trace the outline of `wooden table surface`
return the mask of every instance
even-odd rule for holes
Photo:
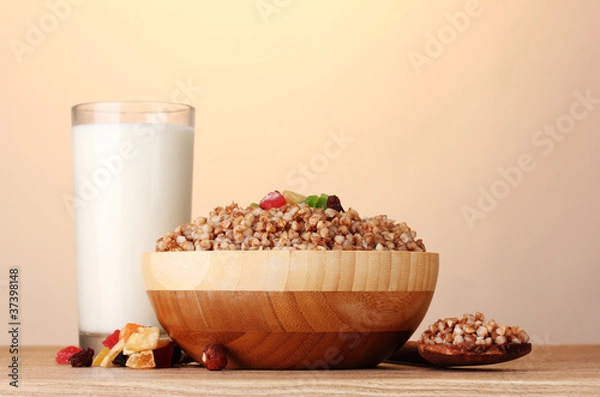
[[[203,368],[194,366],[166,369],[137,370],[125,368],[75,368],[54,363],[54,356],[59,347],[21,347],[19,353],[19,389],[9,386],[10,358],[7,347],[0,347],[0,362],[5,373],[0,388],[0,395],[45,395],[130,396],[142,395],[155,397],[198,395],[227,396],[315,395],[342,396],[360,395],[367,396],[395,396],[399,395],[422,396],[506,396],[511,395],[530,396],[600,396],[600,345],[580,346],[534,346],[532,354],[515,361],[492,366],[445,370],[405,365],[383,364],[376,368],[367,370],[289,371],[226,370],[219,372],[210,372]]]

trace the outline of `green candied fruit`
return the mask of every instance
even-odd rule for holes
[[[319,197],[316,195],[310,195],[306,197],[307,198],[303,201],[311,207],[314,208],[316,207],[317,203]]]
[[[258,208],[259,206],[259,204],[255,202],[253,202],[249,205],[252,207]]]
[[[322,193],[318,198],[317,202],[316,203],[316,208],[320,208],[325,209],[327,208],[327,203],[328,195],[324,193]]]

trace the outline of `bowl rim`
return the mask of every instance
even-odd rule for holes
[[[439,253],[434,252],[333,250],[273,250],[251,251],[222,251],[211,251],[148,252],[142,255],[142,273],[146,291],[203,290],[251,291],[377,291],[381,292],[420,291],[434,291],[439,273]]]

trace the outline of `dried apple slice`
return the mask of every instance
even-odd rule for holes
[[[123,350],[124,355],[130,355],[137,352],[148,350],[153,350],[157,348],[159,340],[160,334],[160,329],[157,327],[139,327],[136,331],[131,334],[125,343]]]
[[[102,367],[110,367],[112,366],[112,362],[121,351],[122,351],[125,344],[125,340],[124,339],[120,339],[106,355],[103,359],[100,365]]]

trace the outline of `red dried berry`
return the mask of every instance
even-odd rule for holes
[[[161,348],[154,350],[153,351],[156,368],[167,368],[172,367],[178,358],[179,357],[175,358],[176,353],[174,348],[176,347],[175,343],[171,341],[165,346]]]
[[[70,362],[72,367],[90,367],[93,361],[94,351],[93,349],[89,347],[85,349],[78,352],[74,354],[69,358],[69,362]]]
[[[71,345],[64,348],[58,351],[55,358],[56,363],[66,365],[64,364],[69,364],[69,359],[72,355],[81,351],[82,349],[79,347]]]
[[[259,206],[264,209],[268,210],[272,208],[279,208],[286,205],[286,200],[284,196],[278,191],[274,191],[269,193],[260,201]]]
[[[331,208],[339,212],[344,212],[344,210],[341,204],[341,202],[338,196],[334,195],[329,195],[327,199],[327,208]]]
[[[120,331],[121,330],[117,329],[110,335],[105,338],[102,342],[102,344],[106,347],[110,349],[112,349],[117,342],[119,341]]]
[[[226,352],[224,347],[219,344],[213,343],[206,346],[203,351],[202,356],[202,362],[208,370],[221,370],[227,366],[228,361]]]

